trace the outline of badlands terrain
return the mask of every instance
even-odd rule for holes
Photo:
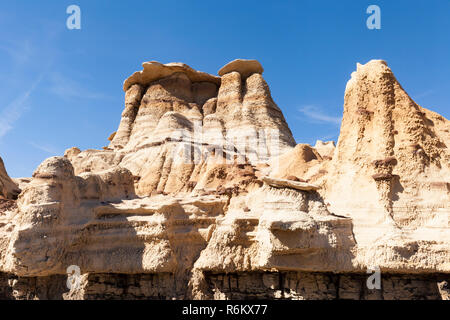
[[[359,64],[347,84],[340,135],[337,143],[318,141],[315,146],[296,143],[281,111],[272,98],[260,63],[254,60],[235,60],[220,69],[217,76],[197,71],[182,63],[147,62],[124,82],[125,104],[118,130],[109,137],[109,145],[99,150],[68,149],[63,156],[46,159],[29,178],[11,179],[0,160],[0,299],[387,299],[450,299],[450,121],[416,104],[403,89],[385,61],[373,60],[364,65]],[[366,283],[372,269],[381,271],[381,288],[369,288]],[[71,265],[81,272],[74,283],[66,283]]]

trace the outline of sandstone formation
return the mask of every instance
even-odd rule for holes
[[[358,66],[346,88],[343,119],[338,143],[318,141],[315,147],[296,143],[281,111],[272,98],[260,64],[254,60],[235,60],[221,69],[218,77],[197,71],[184,64],[149,62],[124,82],[125,106],[118,130],[109,136],[109,145],[101,150],[68,149],[64,156],[46,159],[35,171],[32,178],[16,180],[22,190],[17,200],[0,207],[0,299],[224,299],[448,299],[450,267],[450,153],[447,145],[450,140],[450,122],[441,116],[420,107],[406,94],[384,61],[374,61]],[[14,198],[14,183],[0,164],[0,184],[4,197]],[[367,269],[380,268],[383,283],[380,290],[366,287]],[[66,287],[68,267],[75,266],[81,273],[76,286]]]
[[[351,217],[354,224],[354,231],[359,250],[358,261],[362,264],[377,264],[393,270],[425,270],[448,271],[450,264],[450,234],[449,230],[450,206],[450,122],[443,117],[416,104],[403,89],[388,66],[384,61],[375,60],[363,65],[358,65],[346,87],[343,121],[338,144],[332,160],[326,169],[329,173],[325,179],[323,195],[330,204],[331,211]]]
[[[135,84],[139,84],[145,86],[156,80],[164,78],[169,76],[175,73],[180,72],[184,73],[192,82],[212,82],[216,84],[220,84],[220,78],[206,73],[195,70],[191,68],[187,65],[182,63],[176,63],[162,64],[158,62],[153,61],[143,63],[143,70],[135,73],[127,79],[125,80],[123,88],[124,88],[125,93],[131,85]]]
[[[1,157],[0,158],[0,198],[7,199],[17,199],[17,197],[20,193],[21,191],[13,180],[9,177],[4,165],[4,163]]]
[[[317,140],[315,145],[314,148],[321,156],[323,158],[332,158],[335,150],[335,145],[334,141],[330,141],[324,142],[320,140]]]

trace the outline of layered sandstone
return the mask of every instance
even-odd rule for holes
[[[96,299],[110,298],[221,299],[251,298],[322,299],[447,299],[450,269],[449,206],[450,153],[448,147],[450,122],[441,116],[422,108],[412,101],[383,61],[372,61],[357,68],[346,88],[343,119],[338,143],[318,141],[315,147],[296,143],[281,111],[272,98],[260,64],[254,60],[235,60],[219,70],[219,77],[200,72],[180,63],[162,64],[155,62],[144,63],[144,70],[134,74],[124,82],[125,106],[117,132],[109,136],[110,144],[102,150],[68,149],[64,156],[47,159],[35,171],[32,178],[19,181],[22,189],[17,201],[3,209],[0,222],[0,280],[6,287],[0,296],[19,299],[35,298]],[[379,291],[364,287],[366,270],[377,266],[383,274],[383,288]],[[77,265],[82,273],[79,286],[69,291],[64,284],[67,267]]]
[[[233,164],[262,163],[294,146],[295,142],[281,111],[272,99],[269,89],[259,70],[252,73],[254,61],[248,61],[249,68],[244,68],[246,78],[235,70],[224,74],[221,79],[213,76],[198,72],[183,64],[172,64],[164,65],[154,62],[144,64],[144,70],[125,81],[125,109],[117,132],[112,136],[110,146],[101,151],[89,150],[82,152],[76,149],[69,150],[66,155],[74,165],[76,174],[106,169],[119,165],[128,169],[138,178],[137,193],[145,197],[157,192],[182,192],[189,191],[194,181],[197,189],[215,188],[220,184],[229,185],[230,177],[216,177],[218,170],[230,171]],[[240,67],[245,66],[246,61],[240,59]]]
[[[354,223],[355,238],[359,248],[358,261],[363,264],[384,265],[386,269],[419,271],[424,270],[448,271],[450,264],[450,234],[449,230],[450,212],[450,154],[448,146],[450,139],[450,122],[443,117],[416,104],[403,89],[386,63],[379,60],[374,60],[364,65],[358,65],[346,87],[343,120],[338,144],[332,160],[327,168],[329,172],[325,179],[323,195],[329,203],[331,211],[350,217]]]

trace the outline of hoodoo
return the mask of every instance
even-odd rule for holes
[[[48,158],[35,171],[32,178],[21,182],[22,192],[8,176],[0,159],[0,197],[8,199],[8,205],[0,205],[0,299],[255,299],[448,299],[450,274],[450,150],[450,121],[418,105],[408,96],[384,61],[374,60],[358,67],[347,84],[339,143],[317,141],[316,147],[296,143],[281,110],[274,101],[259,61],[238,59],[224,66],[216,76],[195,70],[185,64],[148,62],[124,82],[125,103],[118,131],[109,136],[109,145],[101,150],[68,149],[64,156]],[[367,270],[376,267],[382,274],[380,290],[366,287]],[[66,287],[67,271],[72,265],[80,269],[78,285]]]

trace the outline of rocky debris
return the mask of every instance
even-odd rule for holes
[[[31,178],[11,180],[0,162],[0,192],[11,196],[17,182],[22,189],[17,201],[0,199],[0,298],[23,299],[238,299],[250,298],[287,299],[448,299],[450,191],[450,156],[446,142],[450,140],[450,121],[415,104],[402,88],[385,62],[375,60],[357,67],[346,87],[343,120],[338,144],[318,141],[314,147],[296,143],[281,111],[272,99],[261,65],[257,61],[235,60],[220,70],[219,77],[196,71],[184,64],[144,63],[144,69],[125,81],[125,105],[118,131],[109,137],[110,145],[102,150],[67,149],[63,157],[48,158],[38,167]],[[69,265],[79,265],[83,274],[80,288],[67,292],[61,282]],[[367,268],[377,266],[382,270],[382,291],[370,291],[364,285]]]
[[[2,197],[5,199],[17,199],[17,198],[21,191],[18,187],[16,183],[9,177],[4,165],[3,161],[0,157],[0,198]]]

